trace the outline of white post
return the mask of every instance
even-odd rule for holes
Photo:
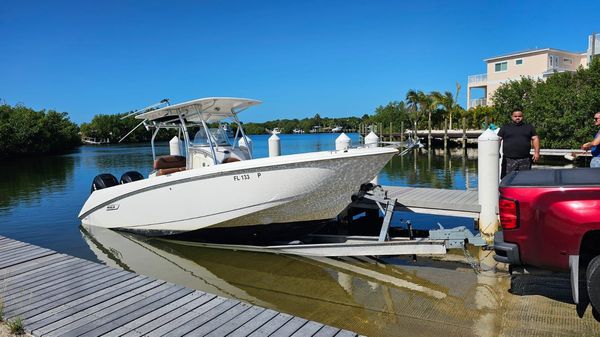
[[[335,141],[335,149],[338,151],[346,151],[351,145],[351,140],[345,133],[341,133],[340,136],[337,137]]]
[[[175,136],[169,141],[170,155],[177,156],[181,156],[180,141],[178,137],[176,136]]]
[[[379,142],[379,138],[375,133],[371,131],[365,138],[364,140],[365,144],[365,147],[370,148],[374,148],[378,147]],[[378,185],[378,176],[374,176],[376,177],[370,182],[374,184],[374,185]]]
[[[250,154],[252,151],[252,141],[249,136],[248,138],[247,135],[245,138],[243,137],[238,140],[238,146],[240,149],[244,148],[248,150]],[[245,139],[247,139],[247,144],[245,140]]]
[[[499,198],[499,151],[500,139],[495,132],[488,128],[478,138],[478,195],[481,208],[479,223],[480,232],[488,241],[492,239],[498,227],[498,219],[496,211]]]
[[[280,139],[276,134],[272,134],[272,136],[268,138],[269,157],[271,157],[280,156],[281,150],[280,143]]]

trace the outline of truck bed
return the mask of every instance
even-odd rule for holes
[[[520,171],[510,172],[501,182],[500,187],[554,187],[581,186],[600,186],[600,169],[578,168],[570,169],[544,169]]]

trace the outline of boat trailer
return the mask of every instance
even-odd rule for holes
[[[165,240],[174,243],[191,246],[246,251],[307,256],[335,257],[340,256],[382,256],[405,255],[435,255],[446,254],[448,249],[466,249],[467,244],[478,246],[487,246],[486,241],[479,235],[474,235],[464,226],[447,229],[438,223],[439,229],[427,231],[427,237],[416,237],[410,221],[406,222],[408,236],[394,237],[390,236],[390,226],[396,202],[396,198],[388,198],[386,191],[378,185],[364,184],[358,193],[352,197],[352,202],[339,217],[339,223],[347,223],[352,221],[352,216],[371,211],[360,207],[358,203],[364,204],[366,200],[374,203],[379,207],[375,214],[383,213],[383,220],[378,236],[326,234],[312,234],[303,239],[283,244],[262,246],[256,245],[224,244],[171,240]]]

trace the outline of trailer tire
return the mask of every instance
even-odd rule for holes
[[[586,286],[590,303],[591,303],[594,316],[597,320],[599,318],[600,304],[600,254],[591,260],[587,267],[586,274]]]

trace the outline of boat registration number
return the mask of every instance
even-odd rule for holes
[[[246,174],[234,175],[233,178],[234,181],[239,181],[250,180],[254,178],[260,178],[262,174],[259,172],[251,174]]]

